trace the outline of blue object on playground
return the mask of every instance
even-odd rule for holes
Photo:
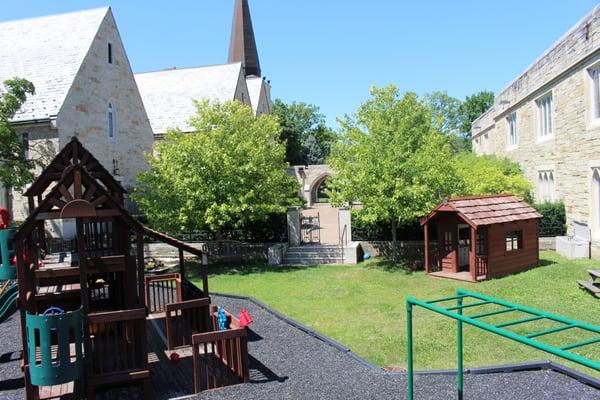
[[[219,330],[227,330],[227,317],[223,308],[222,307],[218,307],[217,315],[217,319]]]
[[[1,322],[8,318],[16,309],[16,301],[18,294],[18,287],[16,283],[10,283],[6,289],[0,294],[0,322]]]
[[[50,307],[41,314],[45,316],[52,315],[58,315],[65,314],[65,310],[62,309],[58,307],[53,306],[51,307]]]
[[[371,257],[370,253],[366,252],[365,252],[363,256],[363,259],[366,260],[371,258]]]
[[[16,278],[16,266],[10,265],[10,259],[14,254],[14,250],[12,245],[9,241],[12,235],[16,231],[13,229],[0,229],[0,262],[1,260],[0,269],[0,280],[11,280]]]

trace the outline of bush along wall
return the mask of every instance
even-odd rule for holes
[[[540,237],[550,237],[566,235],[567,228],[566,223],[566,212],[564,204],[561,202],[547,202],[535,204],[532,206],[545,217],[540,222]]]

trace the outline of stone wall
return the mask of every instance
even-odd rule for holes
[[[310,206],[312,205],[311,196],[312,191],[321,183],[323,179],[333,175],[333,171],[329,165],[311,165],[307,166],[293,166],[287,169],[286,173],[290,176],[294,177],[298,182],[299,186],[299,195],[306,201],[306,205]]]
[[[596,242],[600,240],[600,225],[597,221],[600,211],[591,194],[594,168],[600,168],[600,119],[594,118],[593,107],[591,68],[600,65],[600,6],[598,6],[540,57],[523,73],[498,94],[492,108],[472,123],[474,151],[479,154],[495,154],[508,157],[521,165],[527,178],[532,182],[534,197],[539,200],[540,186],[538,182],[538,171],[554,171],[555,191],[554,197],[565,202],[569,230],[573,221],[585,222],[591,228]],[[538,109],[536,100],[548,93],[553,93],[553,134],[545,137],[539,135]],[[516,114],[518,142],[516,146],[509,146],[508,122],[506,117]]]
[[[135,186],[136,174],[149,167],[145,155],[152,150],[153,134],[122,42],[113,17],[109,11],[102,23],[71,87],[57,118],[57,126],[59,130],[61,149],[73,136],[77,136],[84,146],[90,150],[106,169],[112,172],[116,165],[125,188],[129,189]],[[116,137],[114,141],[108,138],[108,113],[109,103],[112,103],[116,125]],[[108,64],[108,43],[112,45],[112,64]]]

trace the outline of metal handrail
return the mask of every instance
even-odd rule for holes
[[[600,335],[600,327],[520,305],[461,289],[457,289],[455,296],[428,301],[422,301],[408,296],[406,300],[407,318],[408,382],[408,400],[413,400],[414,379],[413,360],[413,338],[412,315],[413,307],[418,306],[451,318],[457,320],[457,392],[459,400],[463,400],[463,361],[462,324],[465,323],[498,335],[579,364],[600,372],[600,361],[591,359],[569,351],[572,349],[600,342],[600,336],[585,340],[578,341],[558,347],[536,340],[535,338],[552,334],[566,329],[577,328]],[[503,328],[520,324],[544,319],[563,324],[560,328],[547,329],[525,335],[515,333]],[[510,313],[517,312],[529,314],[529,318],[522,318],[497,324],[486,323],[480,320],[486,317],[503,313]],[[474,313],[467,315],[463,315],[463,309],[468,308],[472,309],[478,306],[493,304],[504,308],[499,310],[481,313]],[[452,300],[456,300],[456,306],[448,307],[442,307],[438,304]],[[463,301],[470,298],[479,301],[480,304],[468,303],[463,305]]]
[[[342,263],[344,263],[344,248],[346,243],[347,245],[347,224],[345,224],[341,235],[340,234],[340,239],[341,255]]]

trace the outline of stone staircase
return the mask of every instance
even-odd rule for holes
[[[284,257],[283,262],[284,265],[307,265],[330,264],[343,264],[342,251],[339,245],[303,245],[305,246],[289,247]]]

